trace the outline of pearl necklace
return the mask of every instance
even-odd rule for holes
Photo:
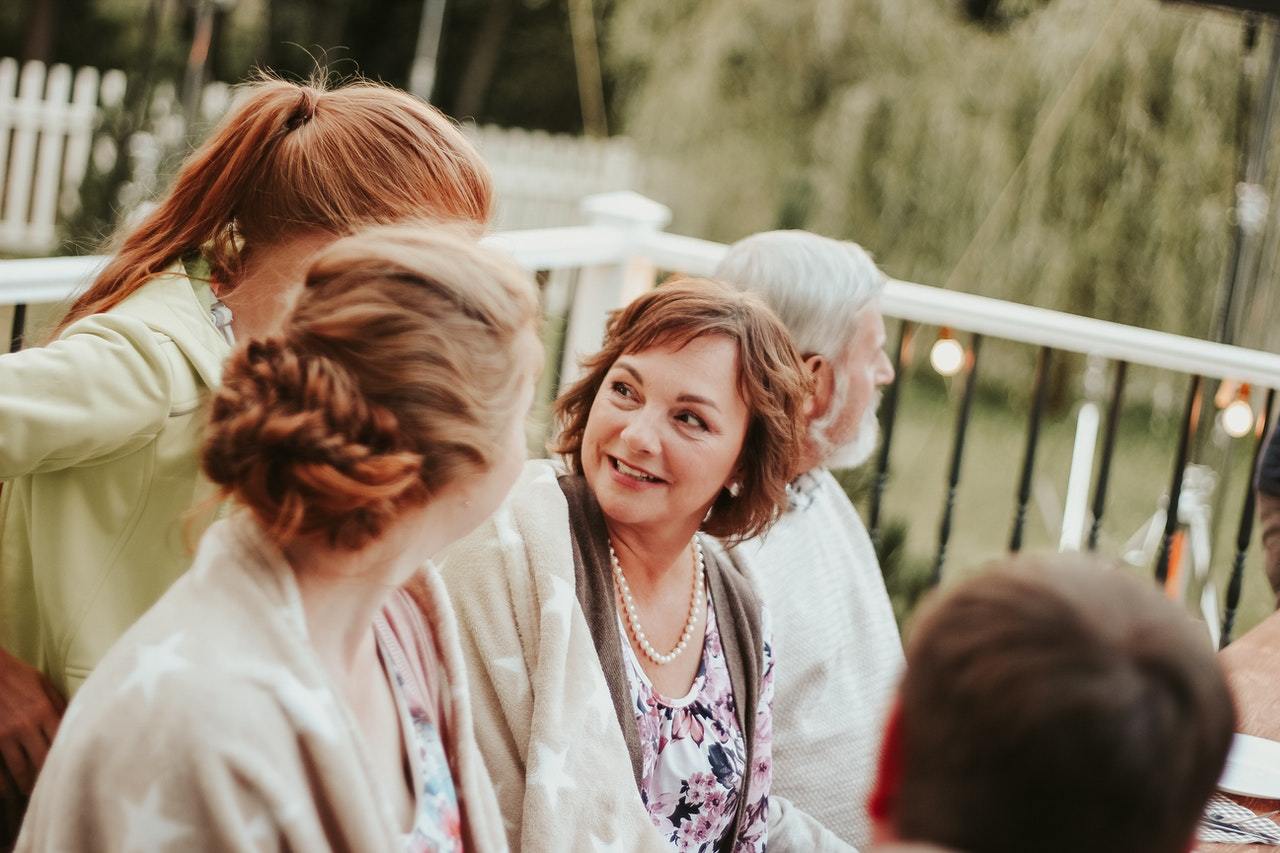
[[[633,596],[611,542],[609,542],[609,552],[615,583],[623,601],[626,617],[636,642],[646,656],[657,665],[665,665],[676,659],[686,648],[700,613],[702,604],[705,569],[705,563],[701,545],[696,536],[692,540],[694,555],[693,589],[688,617],[678,642],[670,652],[664,654],[657,651],[647,637],[640,623]]]

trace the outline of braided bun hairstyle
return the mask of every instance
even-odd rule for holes
[[[511,261],[457,231],[417,224],[377,227],[335,242],[314,260],[297,302],[278,335],[247,341],[232,353],[213,403],[201,461],[205,473],[227,495],[247,507],[278,544],[285,545],[302,535],[324,534],[332,547],[357,550],[378,537],[404,510],[421,505],[461,474],[489,466],[509,434],[522,381],[529,375],[515,343],[538,313],[532,280]]]

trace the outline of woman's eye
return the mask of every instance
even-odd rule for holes
[[[706,430],[707,426],[703,420],[691,412],[684,412],[676,416],[677,420],[690,426],[693,426],[699,429]]]
[[[633,394],[631,389],[625,382],[616,381],[611,384],[611,390],[616,394],[625,398],[630,398]]]

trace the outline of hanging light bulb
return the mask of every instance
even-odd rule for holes
[[[1234,399],[1222,411],[1220,415],[1221,426],[1228,435],[1234,438],[1242,437],[1250,432],[1254,425],[1254,415],[1249,400],[1249,385],[1241,384]]]
[[[941,375],[947,377],[954,376],[963,366],[965,355],[965,350],[962,344],[954,338],[948,327],[941,327],[938,338],[933,345],[930,352],[930,362],[933,368]]]

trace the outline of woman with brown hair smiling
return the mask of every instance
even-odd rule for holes
[[[766,843],[770,773],[772,655],[767,618],[751,588],[709,537],[739,539],[763,533],[785,504],[785,489],[801,439],[798,424],[807,389],[804,371],[783,327],[761,301],[715,282],[683,279],[642,295],[610,319],[602,351],[584,361],[584,374],[556,402],[567,474],[545,461],[529,463],[506,508],[448,553],[441,571],[459,615],[472,682],[478,741],[495,779],[512,846],[525,850],[609,847],[662,850],[763,850]]]

